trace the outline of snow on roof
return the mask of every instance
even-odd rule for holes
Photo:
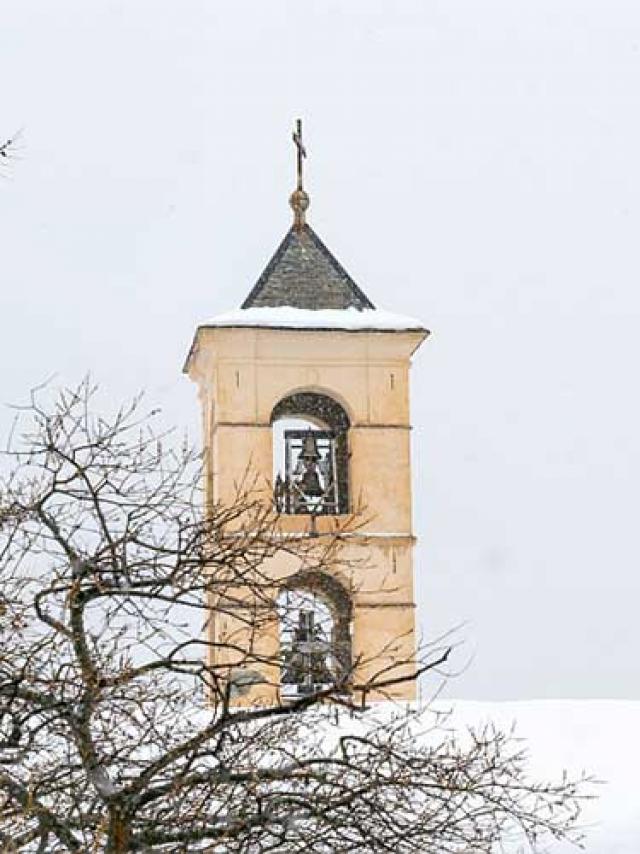
[[[317,310],[296,308],[289,306],[255,307],[234,310],[216,316],[202,326],[209,327],[257,327],[293,329],[333,329],[353,331],[402,331],[411,330],[427,332],[423,323],[418,319],[385,311],[380,309],[360,309],[354,308]]]

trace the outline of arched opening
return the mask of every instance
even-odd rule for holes
[[[284,697],[295,697],[317,692],[337,683],[344,686],[350,674],[351,666],[351,640],[350,636],[351,600],[341,584],[323,572],[301,574],[291,579],[281,592],[277,600],[281,661],[281,690]]]
[[[282,513],[319,515],[347,513],[349,508],[348,485],[348,440],[349,418],[342,406],[327,395],[314,392],[299,392],[282,399],[274,408],[272,414],[274,461],[274,496],[277,509]]]

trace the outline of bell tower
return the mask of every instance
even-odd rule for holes
[[[380,671],[412,660],[416,648],[410,445],[409,374],[411,356],[429,334],[419,321],[376,308],[306,222],[309,197],[303,187],[303,163],[306,155],[299,121],[293,135],[297,160],[297,185],[289,201],[294,213],[292,225],[240,309],[221,314],[198,327],[184,370],[197,385],[202,409],[207,497],[211,502],[230,502],[249,467],[264,488],[264,499],[276,503],[283,531],[321,536],[351,517],[355,523],[345,538],[343,568],[324,566],[310,577],[289,567],[280,595],[278,624],[262,641],[280,660],[280,673],[268,677],[282,696],[306,694],[327,683],[336,668],[353,669],[356,682]],[[388,694],[399,699],[413,699],[416,685],[409,681],[390,687]],[[226,621],[211,628],[212,633],[232,631]],[[273,565],[274,584],[278,584],[284,570]]]

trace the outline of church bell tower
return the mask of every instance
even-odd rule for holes
[[[248,469],[264,487],[264,499],[275,503],[283,532],[322,537],[350,518],[353,523],[343,546],[346,556],[339,570],[330,563],[310,575],[288,567],[280,596],[285,605],[261,642],[280,660],[280,674],[269,674],[268,682],[283,697],[310,693],[328,682],[335,667],[354,668],[354,681],[413,658],[416,647],[410,449],[409,374],[411,356],[429,334],[419,321],[376,308],[306,222],[309,199],[302,183],[305,153],[299,121],[293,135],[297,157],[297,185],[290,199],[294,222],[241,307],[199,325],[184,370],[198,387],[202,407],[207,495],[211,502],[231,502]],[[398,699],[414,699],[415,682],[407,681],[389,688],[389,694]],[[226,619],[210,627],[213,640],[233,630]],[[273,563],[274,585],[278,585],[284,569]]]

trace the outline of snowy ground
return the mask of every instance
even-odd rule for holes
[[[584,850],[588,854],[640,854],[640,701],[606,700],[539,700],[496,702],[480,702],[464,700],[440,700],[429,705],[432,710],[447,713],[446,728],[461,731],[490,722],[503,731],[514,731],[515,737],[524,739],[523,747],[529,752],[529,769],[531,777],[539,782],[559,779],[565,769],[571,777],[579,777],[583,771],[600,782],[589,789],[598,796],[584,804],[581,827],[586,834]],[[519,837],[506,841],[501,854],[579,854],[580,849],[569,843],[548,842],[534,849]],[[367,722],[383,721],[398,713],[399,707],[392,703],[372,704]],[[330,730],[334,738],[341,732],[358,730],[364,725],[363,718],[343,714],[338,730]],[[319,736],[327,748],[326,731]],[[334,713],[329,706],[326,711],[333,718]],[[433,723],[432,719],[425,719],[425,724]],[[418,732],[422,731],[422,724],[418,724]],[[209,718],[206,713],[201,722]]]
[[[586,847],[587,854],[640,854],[640,702],[599,700],[549,700],[545,701],[496,702],[453,701],[437,703],[438,707],[453,708],[453,725],[476,725],[488,718],[504,729],[516,721],[516,734],[526,739],[530,750],[532,772],[539,777],[555,777],[564,769],[574,773],[584,770],[603,781],[599,799],[585,806],[584,823],[589,826]],[[577,850],[572,846],[554,844],[546,849],[551,854],[568,854]],[[533,854],[529,848],[516,848],[514,854]]]

